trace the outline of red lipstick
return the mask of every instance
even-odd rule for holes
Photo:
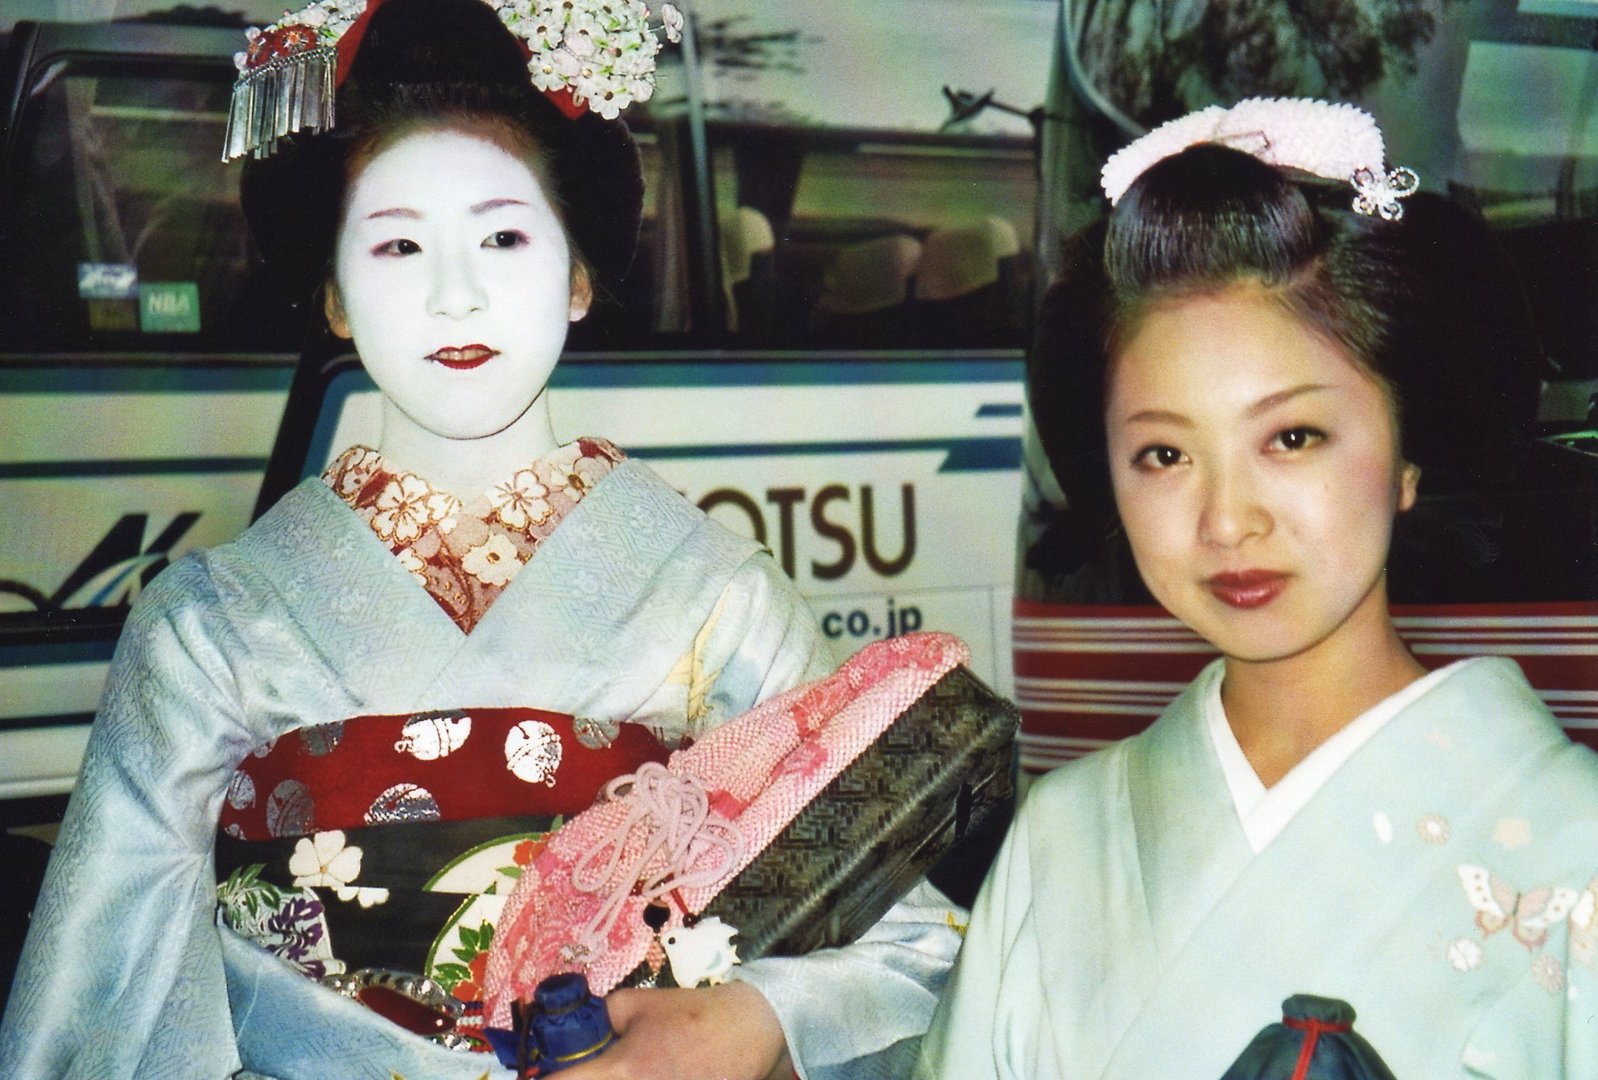
[[[453,370],[471,370],[481,365],[494,356],[498,355],[498,351],[481,344],[475,344],[443,348],[428,356],[428,359]]]
[[[1220,573],[1207,578],[1204,583],[1217,598],[1229,605],[1244,610],[1262,607],[1276,598],[1284,589],[1288,581],[1288,575],[1280,572],[1265,570],[1245,570]]]

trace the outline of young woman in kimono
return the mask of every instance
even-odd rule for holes
[[[1533,398],[1509,312],[1468,285],[1500,270],[1481,223],[1439,197],[1415,193],[1413,173],[1385,170],[1380,133],[1363,112],[1318,102],[1256,101],[1194,115],[1152,133],[1106,165],[1110,220],[1078,240],[1044,317],[1070,330],[1034,361],[1033,403],[1058,473],[1109,489],[1138,568],[1153,597],[1222,653],[1144,733],[1062,767],[1035,783],[975,906],[962,953],[922,1054],[925,1077],[1107,1077],[1217,1080],[1295,993],[1344,1000],[1356,1011],[1354,1026],[1398,1077],[1598,1077],[1598,758],[1570,742],[1512,661],[1468,658],[1428,674],[1402,644],[1387,610],[1386,567],[1392,533],[1428,481],[1491,462],[1476,457]],[[1435,419],[1438,391],[1459,408],[1444,424]]]
[[[586,110],[570,116],[532,87],[522,45],[481,0],[389,0],[344,33],[337,125],[247,166],[245,208],[270,257],[332,271],[324,301],[331,328],[352,339],[384,402],[377,446],[349,448],[321,477],[303,482],[235,542],[181,559],[150,585],[130,616],[40,900],[0,1038],[0,1074],[9,1080],[86,1076],[217,1078],[508,1077],[479,1044],[481,984],[500,904],[550,828],[590,804],[603,783],[833,665],[809,609],[766,552],[717,526],[654,473],[601,438],[556,442],[544,391],[569,326],[630,260],[643,200],[637,152],[623,124]],[[791,1075],[873,1076],[913,1050],[959,942],[948,909],[925,885],[854,946],[809,958],[749,963],[733,982],[707,990],[621,990],[609,999],[620,1042],[572,1078]],[[255,52],[275,56],[286,36],[352,17],[351,5],[317,3],[256,40]],[[427,975],[391,994],[359,968]],[[462,1016],[453,1033],[437,1033],[439,994]],[[617,48],[642,49],[640,32],[622,27]],[[611,7],[642,21],[639,4]]]

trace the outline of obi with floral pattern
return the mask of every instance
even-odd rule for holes
[[[465,1006],[458,1029],[479,1048],[483,972],[504,898],[547,837],[564,819],[589,807],[607,780],[666,757],[668,751],[646,729],[530,709],[498,708],[359,718],[292,731],[258,748],[238,767],[226,792],[216,850],[219,910],[225,924],[313,979],[369,968],[427,975]]]

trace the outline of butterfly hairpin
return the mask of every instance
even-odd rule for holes
[[[1363,215],[1378,215],[1385,221],[1399,221],[1405,212],[1399,201],[1415,193],[1419,185],[1418,175],[1411,169],[1400,167],[1386,173],[1364,167],[1356,171],[1350,179],[1356,192],[1352,209]]]

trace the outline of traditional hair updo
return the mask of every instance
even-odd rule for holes
[[[1029,368],[1029,400],[1038,435],[1070,507],[1028,557],[1028,565],[1084,600],[1147,600],[1118,525],[1109,474],[1103,409],[1114,356],[1154,304],[1254,281],[1308,329],[1326,336],[1382,385],[1394,407],[1403,458],[1422,468],[1419,503],[1396,522],[1389,562],[1389,596],[1396,601],[1488,600],[1500,597],[1501,502],[1492,492],[1515,475],[1530,443],[1543,356],[1517,275],[1480,218],[1446,197],[1420,192],[1404,200],[1402,220],[1391,222],[1353,212],[1351,184],[1292,176],[1239,150],[1200,144],[1155,164],[1133,182],[1109,218],[1066,240],[1060,277],[1044,298]]]
[[[1152,307],[1168,299],[1210,292],[1244,281],[1256,282],[1305,326],[1335,343],[1384,386],[1394,404],[1404,459],[1423,468],[1423,494],[1461,491],[1508,476],[1527,442],[1539,390],[1541,352],[1513,271],[1480,218],[1448,199],[1422,192],[1404,200],[1402,220],[1391,222],[1351,210],[1352,186],[1343,182],[1301,181],[1236,149],[1210,144],[1193,146],[1152,166],[1133,183],[1108,219],[1067,240],[1062,276],[1046,295],[1029,367],[1030,404],[1043,445],[1072,508],[1113,518],[1103,411],[1107,375],[1115,355]]]
[[[335,239],[350,182],[371,158],[406,135],[425,130],[454,130],[482,137],[524,161],[543,184],[566,233],[575,266],[583,267],[603,290],[624,278],[636,249],[643,204],[643,179],[638,149],[625,124],[585,110],[571,119],[531,84],[523,48],[490,6],[478,0],[387,0],[373,12],[337,93],[337,124],[330,130],[286,137],[272,156],[247,161],[241,180],[241,206],[267,262],[303,295],[321,286],[330,273]]]

